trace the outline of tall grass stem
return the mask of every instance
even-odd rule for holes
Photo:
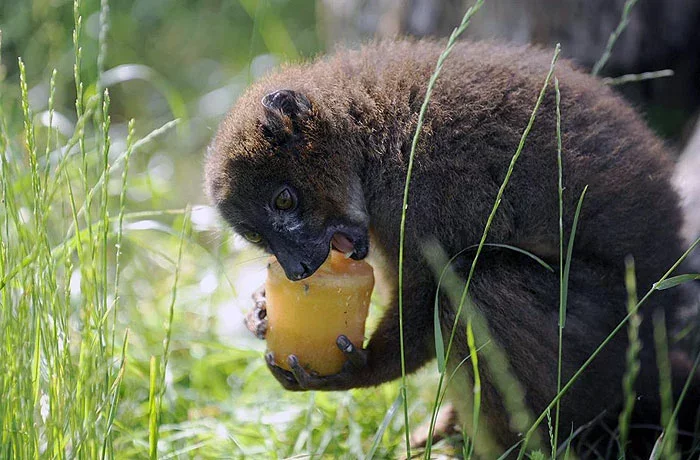
[[[452,51],[458,38],[466,29],[472,16],[481,8],[484,0],[477,0],[475,4],[467,10],[460,24],[452,33],[445,48],[438,58],[435,69],[428,83],[425,96],[419,112],[415,133],[413,137],[408,161],[401,214],[399,245],[398,292],[399,325],[401,364],[401,391],[403,395],[404,406],[405,439],[407,456],[411,457],[410,438],[410,429],[408,413],[408,403],[406,379],[406,364],[404,344],[403,303],[403,272],[404,262],[405,232],[411,176],[418,142],[431,96],[436,82],[440,74],[445,61]],[[428,439],[428,447],[425,454],[429,455],[431,438],[433,427],[431,423]]]

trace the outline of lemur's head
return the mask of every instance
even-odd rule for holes
[[[326,259],[331,248],[348,254],[355,259],[363,259],[368,253],[368,231],[369,221],[359,175],[358,159],[335,125],[313,99],[302,91],[287,89],[272,90],[261,86],[252,88],[239,101],[221,124],[217,134],[210,146],[206,167],[206,186],[208,194],[225,220],[240,234],[252,243],[276,256],[290,280],[299,280],[312,275]]]

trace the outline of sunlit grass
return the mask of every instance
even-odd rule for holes
[[[192,185],[179,186],[184,176],[168,169],[182,168],[192,176],[191,159],[174,165],[160,151],[180,147],[182,136],[190,134],[198,121],[183,96],[154,73],[145,75],[165,97],[170,113],[191,118],[177,120],[161,116],[131,120],[115,117],[128,97],[120,86],[140,78],[133,67],[109,67],[109,35],[124,26],[122,13],[111,9],[118,23],[109,25],[108,2],[101,1],[101,13],[76,1],[70,11],[75,46],[70,53],[77,65],[65,66],[37,82],[36,62],[29,57],[21,60],[22,76],[10,74],[0,90],[0,348],[0,458],[145,458],[290,456],[300,454],[365,457],[371,450],[377,457],[393,457],[400,451],[403,424],[388,416],[397,396],[396,385],[344,394],[292,394],[283,392],[266,370],[260,352],[263,346],[243,332],[240,309],[248,303],[246,290],[262,280],[264,259],[240,247],[239,241],[213,229],[212,211],[201,205],[185,210]],[[415,423],[427,416],[425,397],[408,408]],[[86,31],[86,17],[98,17],[99,32],[95,37]],[[278,11],[261,11],[278,26],[282,23]],[[50,89],[45,100],[36,99],[36,87]],[[250,47],[244,59],[252,59],[259,50]],[[73,102],[65,102],[72,89],[79,95]],[[192,179],[199,190],[198,170]],[[425,384],[415,394],[425,394]],[[252,76],[243,70],[242,79]]]
[[[201,23],[183,6],[170,12],[173,25],[153,23],[151,31],[164,33],[146,46],[131,35],[149,15],[136,1],[129,12],[102,1],[39,9],[33,14],[53,35],[24,36],[25,44],[13,35],[12,47],[24,60],[0,63],[0,242],[0,458],[243,458],[305,456],[394,458],[405,454],[408,427],[430,419],[432,409],[441,405],[453,372],[440,392],[431,368],[408,380],[405,417],[395,417],[403,401],[398,383],[344,393],[287,394],[270,376],[260,355],[264,346],[243,329],[241,309],[249,304],[248,294],[263,279],[263,259],[213,227],[211,210],[201,204],[200,157],[219,117],[246,84],[283,56],[295,58],[317,51],[314,35],[299,33],[310,2],[281,2],[279,8],[248,0],[232,4],[237,14],[203,10]],[[473,357],[504,360],[503,356],[490,357],[478,337],[469,343]],[[210,33],[227,39],[210,40],[219,47],[213,53],[200,38]],[[435,454],[455,452],[447,442],[428,448]],[[667,403],[664,422],[668,432],[672,428],[673,414]],[[668,287],[688,279],[670,278],[656,288]],[[29,45],[30,38],[45,45],[46,54]],[[480,409],[477,398],[472,426],[478,427]],[[631,319],[644,300],[630,305]],[[45,65],[50,61],[64,64],[56,71]]]

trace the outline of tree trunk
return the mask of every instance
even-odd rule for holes
[[[671,68],[676,74],[672,77],[624,85],[619,90],[635,103],[643,106],[652,126],[667,138],[680,140],[684,125],[700,107],[700,0],[640,0],[632,10],[627,28],[617,41],[607,65],[603,68],[602,75],[614,76]],[[474,39],[496,39],[519,43],[532,43],[550,47],[561,42],[563,55],[573,60],[586,69],[591,69],[603,53],[610,35],[620,21],[625,0],[488,0],[474,18],[465,35]],[[369,39],[401,35],[446,37],[457,24],[472,1],[454,0],[320,0],[321,23],[325,25],[324,34],[330,49],[339,44],[354,46]]]

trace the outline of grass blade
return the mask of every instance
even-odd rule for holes
[[[700,280],[700,274],[685,274],[669,278],[661,282],[655,283],[653,287],[657,290],[663,290],[671,288],[690,281],[696,280]]]
[[[568,283],[569,276],[573,252],[573,248],[577,226],[581,210],[585,195],[589,186],[585,186],[580,196],[575,213],[570,236],[567,248],[567,252],[562,281],[562,294],[563,298],[561,302],[562,306],[560,320],[563,328],[565,326],[566,310],[567,301]]]
[[[474,378],[474,384],[473,391],[474,395],[473,410],[473,418],[472,422],[473,426],[472,439],[468,453],[467,458],[470,459],[474,452],[474,448],[478,435],[479,421],[481,401],[481,382],[478,361],[477,349],[472,326],[472,318],[468,319],[466,335],[469,351],[469,355],[471,359],[472,367]]]
[[[573,252],[574,241],[583,202],[588,186],[585,186],[580,196],[576,209],[567,248],[566,260],[562,261],[563,228],[561,227],[563,219],[563,196],[562,177],[560,133],[559,127],[560,117],[558,112],[557,116],[558,130],[558,144],[559,186],[560,220],[560,270],[563,262],[563,271],[560,271],[560,289],[558,353],[557,376],[557,394],[561,389],[561,370],[563,346],[563,331],[566,321],[566,314],[568,298],[568,284]],[[554,445],[558,445],[559,412],[560,408],[559,401],[556,402],[555,412]],[[557,96],[560,94],[557,90]]]
[[[696,375],[697,368],[700,363],[700,353],[698,353],[692,367],[691,368],[686,379],[686,381],[679,397],[675,404],[675,407],[671,416],[667,424],[664,428],[664,433],[670,432],[672,428],[671,424],[675,423],[682,404],[693,380]],[[697,437],[693,440],[696,441]],[[692,452],[695,452],[694,448]]]
[[[649,72],[644,72],[637,74],[627,74],[616,77],[603,78],[603,83],[612,86],[620,85],[635,82],[674,76],[674,71],[670,69],[666,69],[662,70]]]
[[[620,457],[624,459],[629,432],[629,426],[636,399],[636,393],[634,387],[635,382],[640,370],[640,364],[639,355],[642,345],[639,336],[639,331],[641,323],[641,316],[635,311],[630,318],[628,330],[629,343],[626,354],[626,371],[623,378],[623,385],[624,405],[619,417],[619,435]],[[626,272],[625,281],[628,301],[627,306],[628,312],[633,312],[634,308],[638,301],[637,294],[634,261],[633,257],[628,257],[625,262],[626,266]]]
[[[406,391],[406,371],[403,328],[403,269],[406,217],[408,206],[409,191],[416,149],[424,121],[425,116],[435,83],[440,74],[445,61],[454,47],[459,36],[466,30],[472,16],[480,9],[485,0],[477,0],[475,4],[469,8],[463,17],[460,25],[452,32],[445,49],[438,58],[436,67],[428,83],[424,100],[419,112],[415,133],[412,140],[407,169],[401,216],[399,244],[398,291],[399,323],[401,364],[402,373],[401,382],[401,389],[404,401],[405,439],[407,456],[410,457],[410,430],[408,414],[408,401]],[[430,452],[430,439],[426,451],[428,457]]]
[[[470,269],[457,310],[448,345],[446,355],[448,361],[457,328],[458,322],[467,299],[467,295],[470,283],[474,273],[479,256],[484,246],[494,217],[501,203],[501,200],[517,162],[524,147],[527,138],[532,128],[538,111],[554,71],[555,65],[558,59],[561,48],[558,43],[552,58],[549,70],[532,111],[527,125],[523,132],[518,146],[512,158],[504,179],[500,187],[491,211],[487,219],[477,251],[472,262]],[[438,390],[442,386],[444,374],[443,372],[438,383]],[[437,413],[437,408],[433,408],[433,418],[435,418]]]
[[[129,334],[129,330],[127,329],[124,335],[120,361],[120,365],[118,373],[112,385],[111,392],[111,396],[108,413],[107,414],[107,421],[102,450],[101,460],[105,460],[107,458],[114,458],[114,453],[111,449],[111,442],[110,438],[116,415],[119,399],[120,392],[126,368],[126,356]]]
[[[156,356],[152,356],[150,360],[149,373],[150,378],[149,381],[149,457],[152,460],[157,460],[158,456],[158,447],[157,449],[159,429],[158,431],[159,419],[159,412],[157,398],[157,385],[158,369]]]
[[[673,403],[671,370],[671,366],[669,357],[665,318],[662,310],[654,312],[653,323],[653,331],[659,374],[659,387],[661,406],[661,420],[664,430],[659,439],[661,439],[661,445],[658,452],[661,458],[671,460],[680,460],[680,455],[676,449],[677,433],[677,429],[672,416]]]
[[[563,227],[563,176],[562,153],[561,126],[561,97],[558,79],[555,77],[554,81],[555,85],[556,121],[557,157],[558,182],[557,186],[559,215],[558,223],[559,229],[559,239],[560,243],[559,254],[560,292],[559,317],[558,328],[559,335],[558,340],[557,385],[557,393],[561,388],[561,375],[562,361],[563,339],[563,331],[566,315],[566,293],[564,273],[564,258],[563,254],[564,250],[563,245],[564,240]],[[555,424],[554,433],[552,437],[552,457],[556,456],[555,450],[558,444],[558,435],[560,406],[558,402],[555,409]]]
[[[623,10],[619,24],[609,37],[606,47],[601,57],[595,64],[592,70],[592,75],[597,75],[607,62],[611,55],[614,46],[617,40],[629,23],[629,16],[633,7],[637,2],[637,0],[627,0],[623,6]]]
[[[445,351],[440,318],[439,305],[439,298],[440,286],[438,285],[435,298],[434,307],[434,338],[436,355],[438,371],[441,373],[445,371]]]
[[[536,433],[537,428],[547,414],[545,413],[554,406],[588,367],[592,362],[614,337],[655,291],[653,286],[635,306],[634,309],[625,316],[589,357],[579,368],[564,386],[557,395],[542,412],[525,434],[523,446],[527,446],[527,440]],[[658,283],[662,282],[669,277],[670,274],[677,269],[680,264],[700,245],[700,237],[694,241],[694,242],[677,260],[660,279]],[[521,446],[518,457],[520,460],[524,455],[524,447]]]
[[[375,455],[384,433],[394,417],[396,413],[404,402],[403,397],[403,393],[400,392],[390,408],[386,413],[375,435],[370,449],[366,457],[366,460],[371,460]]]
[[[446,265],[442,267],[440,276],[438,280],[434,302],[434,337],[437,361],[438,369],[441,373],[445,371],[445,363],[444,341],[439,316],[439,296],[442,289],[443,279],[446,271],[449,267],[458,257],[471,250],[477,249],[479,245],[472,245],[460,251],[450,258]],[[553,272],[555,270],[542,259],[528,251],[511,245],[498,243],[484,243],[484,247],[491,247],[507,249],[520,253],[529,257],[548,270]],[[423,249],[424,254],[429,254],[433,248],[440,248],[438,243],[436,247],[431,243],[429,244],[424,244]]]
[[[528,256],[540,265],[549,271],[554,273],[554,268],[542,259],[536,255],[528,251],[518,247],[506,244],[498,243],[484,243],[482,247],[491,247],[508,249],[521,254]],[[478,248],[478,245],[474,245],[469,247],[474,249]]]

